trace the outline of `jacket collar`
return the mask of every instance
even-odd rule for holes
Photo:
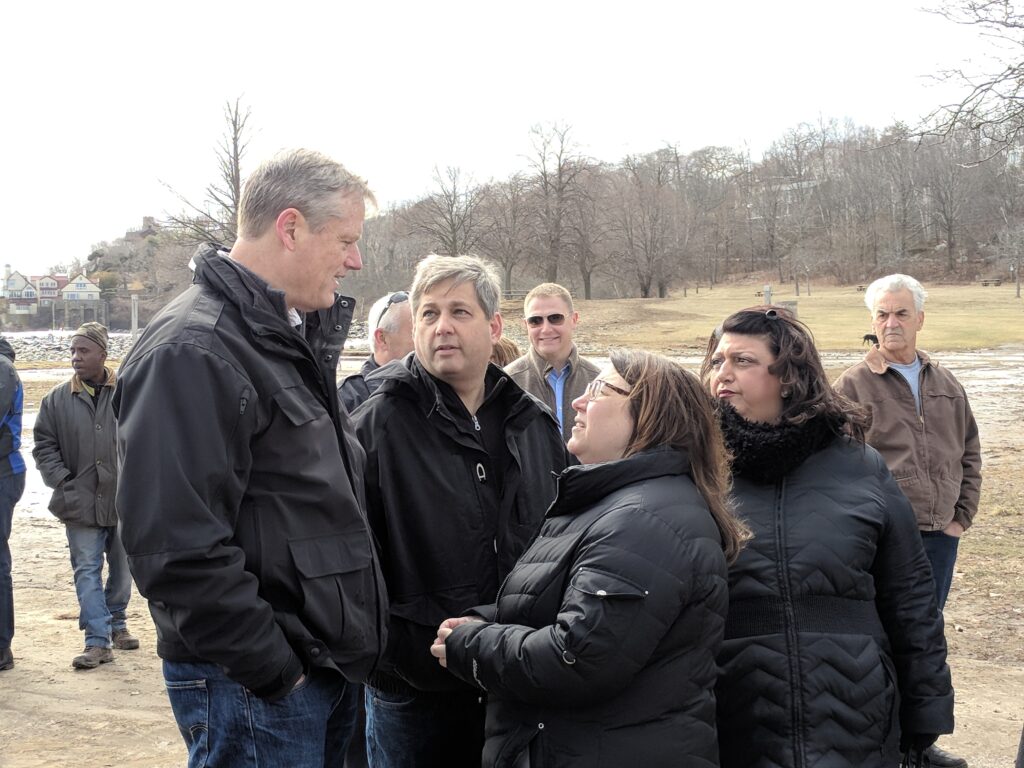
[[[869,351],[865,355],[864,361],[868,368],[874,373],[880,375],[884,374],[889,369],[889,363],[881,352],[878,345],[873,345]],[[919,349],[916,352],[918,357],[921,361],[922,367],[930,365],[930,359],[927,353]]]
[[[77,394],[85,390],[84,382],[78,374],[73,374],[69,382],[72,392]],[[101,387],[108,387],[113,388],[116,384],[116,374],[110,367],[104,366],[107,375],[105,380]]]
[[[616,461],[585,465],[568,466],[558,477],[556,498],[547,511],[547,518],[574,513],[583,508],[590,506],[623,487],[645,480],[661,476],[686,474],[690,473],[690,462],[687,453],[668,446],[659,446]]]
[[[436,380],[424,369],[413,351],[403,359],[392,361],[374,371],[367,377],[381,382],[378,392],[404,397],[417,403],[427,418],[436,412],[450,420],[454,420]],[[485,402],[501,397],[506,414],[506,425],[518,423],[520,417],[534,418],[534,412],[545,413],[537,401],[520,388],[502,369],[490,363],[486,371]]]
[[[531,344],[528,351],[528,357],[532,366],[541,377],[545,377],[549,371],[553,370],[553,366],[537,353]],[[576,346],[574,343],[567,361],[571,371],[576,371],[579,360],[579,354]]]
[[[217,292],[228,302],[236,306],[246,322],[252,329],[255,340],[280,354],[288,356],[290,349],[301,356],[301,345],[296,346],[296,337],[304,338],[315,348],[325,343],[334,351],[340,351],[351,323],[356,300],[350,297],[335,293],[335,304],[330,308],[306,314],[299,329],[290,325],[283,292],[270,286],[262,278],[231,259],[227,251],[213,244],[207,244],[199,247],[193,259],[195,267],[195,282],[205,284]],[[315,339],[310,338],[310,326],[315,326]]]

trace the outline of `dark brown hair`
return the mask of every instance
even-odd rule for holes
[[[711,363],[717,346],[725,333],[759,337],[768,345],[776,359],[767,370],[779,379],[782,389],[789,394],[783,399],[781,421],[798,425],[813,418],[824,418],[835,434],[849,434],[862,443],[869,418],[866,410],[835,391],[828,380],[815,345],[811,331],[788,310],[779,306],[764,306],[740,310],[727,317],[709,339],[707,350],[701,369],[701,380],[708,386],[713,372]]]
[[[670,446],[687,454],[690,461],[692,479],[708,506],[721,534],[723,550],[729,562],[733,562],[750,536],[749,529],[734,514],[730,497],[730,473],[727,453],[714,413],[713,401],[696,376],[665,357],[641,350],[611,350],[610,361],[615,370],[630,386],[628,400],[634,424],[633,432],[624,454],[628,456],[659,446]]]

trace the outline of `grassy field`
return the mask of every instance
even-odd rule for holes
[[[752,283],[692,291],[684,298],[577,301],[581,317],[578,335],[581,349],[592,354],[601,354],[611,346],[636,346],[671,354],[703,348],[710,331],[731,312],[763,301],[753,295],[763,287]],[[929,288],[925,325],[918,342],[922,348],[935,351],[974,349],[1024,342],[1024,299],[1015,299],[1015,286],[1006,284],[995,288],[976,285],[936,286]],[[854,351],[862,349],[861,337],[870,330],[870,317],[862,294],[854,287],[814,286],[810,297],[802,287],[800,298],[795,296],[791,285],[776,287],[772,294],[775,302],[797,301],[798,316],[813,330],[820,351]],[[509,335],[521,343],[524,339],[521,302],[504,302],[502,309]]]

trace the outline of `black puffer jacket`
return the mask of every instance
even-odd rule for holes
[[[499,586],[540,526],[544,512],[556,494],[555,477],[570,461],[555,420],[537,399],[522,390],[495,365],[488,366],[485,405],[479,409],[494,408],[499,414],[508,465],[498,468],[466,413],[456,414],[436,382],[411,352],[403,361],[392,361],[370,375],[382,380],[377,391],[352,414],[367,459],[365,476],[368,517],[379,544],[391,607],[389,646],[381,670],[368,681],[371,686],[390,691],[464,689],[464,685],[437,665],[429,650],[441,620],[460,615],[474,605],[493,601]]]
[[[734,490],[739,512],[755,534],[730,571],[730,606],[717,689],[722,766],[729,768],[863,768],[897,766],[900,728],[908,734],[951,733],[953,700],[942,622],[936,606],[931,575],[911,509],[876,450],[818,428],[776,428],[792,431],[778,441],[770,428],[733,418],[724,418],[726,442],[737,457]]]
[[[528,748],[531,768],[622,766],[705,768],[718,765],[713,687],[727,604],[726,566],[719,531],[690,477],[687,456],[670,449],[658,449],[611,463],[567,468],[560,478],[558,498],[549,510],[542,530],[503,585],[496,605],[496,623],[470,623],[458,626],[445,642],[449,671],[489,692],[484,766],[516,766],[517,757]]]
[[[352,317],[353,300],[338,296],[332,309],[306,314],[301,332],[287,323],[282,294],[231,260],[210,251],[196,258],[195,284],[154,317],[122,365],[114,402],[121,469],[116,505],[131,569],[142,595],[148,599],[157,631],[159,656],[172,661],[203,661],[220,665],[229,677],[262,697],[283,696],[310,665],[339,669],[350,680],[363,680],[382,652],[387,607],[382,578],[361,503],[363,455],[336,395],[334,368]]]

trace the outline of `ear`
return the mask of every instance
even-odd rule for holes
[[[918,323],[917,330],[921,330],[924,324],[925,314],[923,310],[919,314],[918,319]]]
[[[376,328],[374,331],[374,345],[375,349],[387,349],[387,344],[385,332],[380,328]]]
[[[489,320],[490,338],[492,346],[501,338],[503,330],[503,320],[500,312],[495,312],[494,316]]]
[[[279,241],[288,250],[293,251],[296,247],[297,237],[297,232],[300,226],[304,221],[302,214],[296,208],[289,208],[282,211],[278,216],[275,222],[275,233]]]

